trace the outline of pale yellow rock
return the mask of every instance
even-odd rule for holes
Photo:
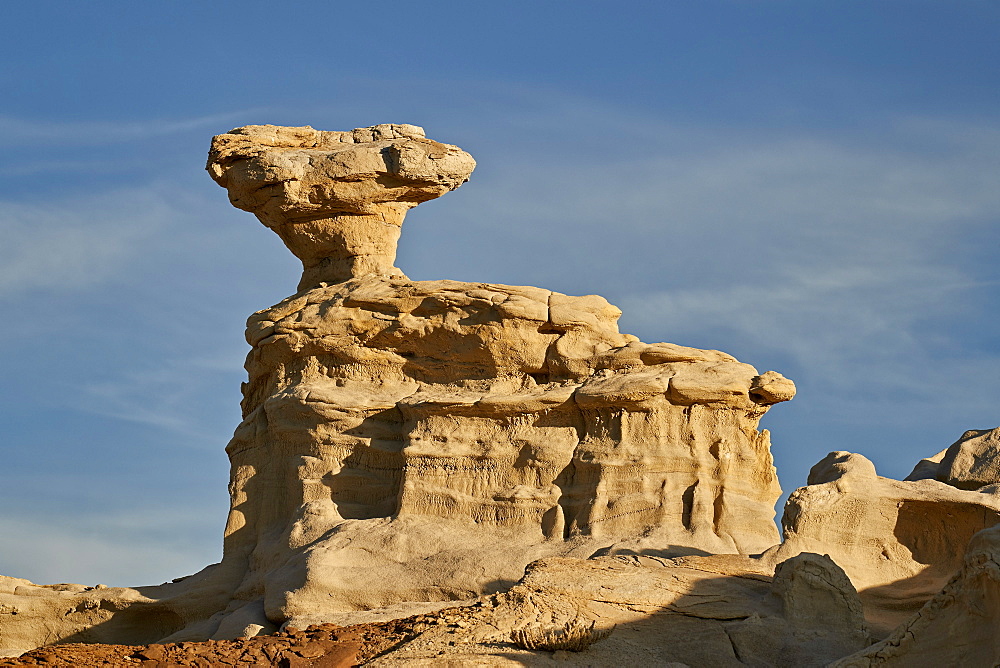
[[[920,460],[908,476],[903,480],[908,481],[912,481],[928,479],[937,479],[937,475],[940,468],[941,462],[948,451],[948,447],[932,456]]]
[[[418,609],[506,590],[522,577],[526,564],[545,557],[586,558],[596,553],[664,556],[761,552],[778,541],[772,508],[780,493],[766,433],[757,426],[770,405],[793,397],[795,385],[775,372],[762,373],[724,353],[664,343],[646,344],[618,331],[619,310],[599,296],[569,296],[539,288],[450,281],[411,281],[392,265],[405,210],[455,188],[467,179],[476,163],[458,148],[429,140],[413,125],[383,125],[344,132],[269,126],[242,127],[214,138],[207,168],[237,207],[251,211],[304,262],[299,293],[249,317],[242,421],[229,444],[231,508],[225,530],[223,561],[183,581],[131,591],[11,593],[9,605],[27,605],[33,612],[0,625],[0,646],[22,648],[85,636],[107,642],[170,641],[241,637],[279,627]],[[63,610],[94,600],[99,609],[76,616]]]
[[[450,281],[410,281],[392,264],[404,212],[465,182],[476,163],[460,149],[428,140],[416,126],[384,125],[344,132],[265,126],[239,128],[214,139],[208,169],[238,207],[255,213],[304,263],[299,293],[249,317],[242,421],[229,444],[231,502],[221,563],[170,583],[136,589],[50,585],[0,577],[0,653],[14,653],[57,641],[136,643],[249,637],[325,621],[344,624],[424,614],[431,629],[371,664],[385,666],[620,666],[821,666],[844,656],[843,666],[995,665],[1000,659],[994,626],[1000,611],[1000,529],[983,530],[1000,522],[1000,429],[968,432],[950,448],[919,463],[905,482],[885,479],[863,455],[835,451],[819,462],[785,506],[781,544],[771,518],[779,490],[761,417],[774,404],[794,397],[795,384],[772,371],[760,373],[725,353],[665,343],[646,344],[618,331],[619,310],[599,296],[569,296],[539,288]],[[592,623],[613,633],[581,653],[532,651],[513,644],[512,630],[534,629],[543,635]],[[887,639],[867,649],[871,636]]]
[[[841,481],[841,487],[851,481],[861,482],[878,479],[875,466],[870,460],[859,454],[841,451],[829,453],[826,457],[811,468],[807,480],[807,485],[817,485],[829,482]]]
[[[644,557],[604,557],[587,560],[552,558],[531,564],[523,580],[508,592],[490,597],[469,608],[429,616],[429,628],[415,640],[373,661],[372,666],[449,665],[447,661],[464,661],[466,665],[670,666],[717,667],[752,665],[797,668],[823,665],[869,643],[859,599],[846,575],[826,556],[801,554],[780,565],[775,578],[754,559],[737,555],[667,559]],[[514,631],[557,629],[573,623],[593,624],[598,629],[614,629],[608,637],[579,652],[530,651],[516,644]]]
[[[946,450],[936,476],[938,480],[962,489],[975,489],[1000,483],[1000,427],[989,430],[969,430],[954,444]]]
[[[869,623],[877,637],[883,637],[936,594],[960,566],[967,543],[976,532],[1000,522],[1000,496],[990,488],[968,492],[934,480],[898,481],[878,476],[871,462],[859,454],[839,452],[831,454],[810,471],[810,485],[799,489],[790,495],[782,520],[784,541],[764,554],[763,563],[776,563],[802,551],[827,554],[847,573],[861,597]]]
[[[868,668],[876,666],[888,668],[940,668],[944,666],[983,667],[1000,665],[1000,636],[997,632],[997,621],[1000,617],[1000,526],[978,532],[969,543],[961,569],[951,578],[943,589],[887,638],[871,647],[832,664],[832,668]]]
[[[308,127],[245,126],[213,138],[207,168],[213,179],[228,189],[233,206],[251,212],[278,234],[292,252],[302,261],[304,269],[300,289],[368,274],[401,274],[393,267],[400,230],[406,211],[418,204],[437,197],[465,183],[475,166],[473,158],[459,148],[427,140],[421,127],[385,124],[348,132],[321,132]]]

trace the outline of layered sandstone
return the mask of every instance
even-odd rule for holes
[[[427,139],[421,127],[385,124],[346,132],[317,131],[309,127],[247,126],[213,138],[207,169],[214,180],[228,190],[232,205],[255,214],[262,223],[273,230],[304,265],[304,274],[298,289],[311,288],[322,282],[335,283],[360,275],[402,275],[394,266],[397,243],[405,213],[417,204],[440,196],[466,182],[476,162],[461,149]]]
[[[239,207],[252,211],[304,261],[300,293],[249,318],[244,421],[227,449],[233,465],[233,508],[227,528],[225,559],[247,564],[249,573],[240,590],[263,591],[267,618],[313,621],[339,611],[377,608],[394,602],[464,598],[517,581],[526,563],[545,554],[592,554],[596,549],[757,553],[775,542],[772,506],[779,493],[766,433],[756,427],[769,405],[793,397],[794,385],[774,372],[763,374],[725,354],[669,344],[644,344],[616,328],[620,311],[599,296],[573,297],[538,288],[446,281],[411,281],[390,264],[404,209],[461,184],[475,163],[458,149],[426,140],[413,126],[380,126],[348,133],[319,133],[307,128],[244,127],[215,139],[208,169]],[[373,238],[374,217],[380,218],[377,253],[352,240]],[[282,557],[259,562],[261,551]]]
[[[508,592],[491,597],[452,616],[460,620],[448,626],[433,626],[410,642],[370,662],[377,667],[457,665],[462,666],[676,666],[734,668],[748,665],[781,668],[818,668],[854,650],[865,648],[870,642],[858,597],[846,576],[828,557],[803,553],[781,564],[774,574],[749,557],[733,555],[668,559],[632,556],[542,560],[531,565],[522,581]],[[527,651],[512,640],[517,630],[551,629],[583,623],[613,632],[581,653]]]
[[[784,510],[782,543],[765,553],[763,562],[773,564],[805,551],[828,554],[848,575],[861,596],[867,617],[877,637],[882,637],[915,613],[944,586],[962,564],[968,543],[977,532],[1000,523],[1000,496],[996,485],[982,486],[973,492],[930,478],[900,481],[878,476],[871,461],[859,454],[835,451],[811,469],[808,484],[791,494]]]
[[[829,453],[785,504],[780,540],[771,518],[779,490],[761,417],[771,405],[794,397],[795,385],[775,372],[761,373],[724,353],[667,343],[645,344],[617,329],[618,310],[599,296],[569,296],[539,288],[450,281],[411,281],[393,263],[405,211],[462,185],[476,163],[461,149],[429,140],[415,125],[382,125],[345,132],[265,126],[240,127],[213,140],[207,169],[237,205],[275,231],[304,266],[297,294],[249,318],[242,421],[229,444],[231,504],[221,563],[163,585],[135,589],[38,584],[0,576],[0,651],[14,652],[59,642],[126,643],[246,638],[318,622],[370,623],[344,632],[328,627],[259,642],[114,649],[130,661],[262,656],[305,666],[365,660],[372,665],[508,665],[821,666],[849,654],[837,666],[994,665],[1000,658],[994,632],[1000,589],[1000,429],[969,431],[949,448],[920,462],[905,482],[880,477],[869,459],[850,452]],[[555,638],[569,628],[602,640],[578,655],[527,648],[524,638]],[[49,661],[87,662],[86,651],[41,653]],[[382,627],[399,645],[391,648],[376,637]],[[425,613],[398,625],[377,624],[418,612]]]
[[[1000,666],[1000,634],[996,633],[997,621],[1000,617],[1000,526],[978,532],[969,543],[960,567],[943,588],[918,611],[879,643],[835,662],[831,668],[912,668],[950,666]]]
[[[304,264],[298,293],[250,317],[242,421],[227,449],[232,463],[230,511],[222,561],[187,579],[153,588],[43,592],[26,582],[3,594],[39,624],[10,623],[0,627],[5,646],[22,648],[69,639],[108,642],[224,638],[272,631],[282,625],[343,620],[378,609],[383,618],[507,589],[523,575],[525,565],[541,557],[622,554],[757,553],[776,543],[772,506],[780,493],[765,432],[757,424],[770,405],[793,398],[795,385],[775,372],[762,373],[724,353],[666,343],[646,344],[617,330],[620,311],[599,296],[569,296],[540,288],[446,281],[412,281],[392,265],[405,212],[466,182],[476,163],[461,149],[427,139],[415,125],[382,125],[345,132],[266,126],[242,127],[213,139],[207,168],[237,207],[254,213]]]

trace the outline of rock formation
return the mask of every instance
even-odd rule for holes
[[[653,557],[600,557],[593,559],[547,559],[533,563],[519,585],[464,611],[460,624],[432,629],[411,642],[371,663],[375,666],[438,666],[442,650],[452,665],[549,666],[549,654],[524,652],[510,646],[511,630],[558,627],[578,619],[586,619],[599,628],[615,628],[609,637],[580,654],[579,664],[568,654],[557,665],[632,666],[707,666],[723,668],[749,665],[799,668],[825,665],[855,648],[862,649],[870,643],[858,598],[845,574],[828,558],[804,553],[783,563],[773,578],[749,557],[734,555],[665,559]]]
[[[372,665],[548,665],[554,659],[530,638],[558,639],[565,629],[599,640],[568,665],[821,666],[850,654],[844,666],[911,665],[924,653],[949,666],[963,657],[934,636],[950,633],[980,644],[975,661],[996,661],[995,643],[973,628],[979,614],[996,619],[996,532],[977,533],[1000,522],[1000,430],[970,432],[944,452],[920,462],[906,482],[882,478],[862,455],[836,451],[816,465],[785,507],[780,538],[772,519],[779,490],[766,433],[757,426],[770,406],[794,397],[794,384],[772,370],[762,374],[724,353],[665,343],[647,344],[617,330],[620,311],[599,296],[572,297],[540,288],[448,281],[411,281],[393,263],[406,210],[456,188],[468,179],[476,162],[459,148],[430,140],[414,125],[382,125],[345,132],[250,125],[213,138],[207,169],[237,207],[255,214],[304,264],[298,293],[249,317],[242,421],[229,444],[231,502],[221,563],[163,585],[131,589],[50,585],[0,577],[0,649],[19,651],[57,642],[144,643],[247,638],[314,623],[365,623],[369,636],[380,622],[423,613],[392,631],[407,639],[394,649],[367,653]],[[196,656],[181,645],[149,650],[158,656]],[[225,652],[265,652],[265,643],[226,646]],[[283,651],[304,660],[291,632]],[[332,643],[329,629],[316,631],[316,642]]]
[[[396,247],[405,213],[417,204],[436,198],[466,182],[476,164],[470,155],[456,147],[427,140],[422,129],[413,125],[383,125],[343,132],[324,132],[307,127],[247,126],[213,138],[207,169],[216,182],[228,189],[232,205],[255,214],[262,223],[274,231],[304,265],[300,290],[364,275],[402,275],[394,266]]]
[[[186,580],[158,587],[52,597],[42,617],[69,603],[83,607],[49,636],[17,639],[19,647],[69,638],[117,640],[125,614],[158,616],[161,635],[178,639],[239,636],[249,629],[272,630],[283,624],[341,619],[340,614],[408,603],[439,604],[507,588],[520,578],[527,563],[544,556],[628,553],[689,554],[761,552],[777,540],[772,506],[780,493],[766,434],[756,427],[769,406],[794,396],[794,385],[773,371],[763,374],[723,353],[667,344],[644,344],[616,329],[620,311],[598,296],[573,297],[538,288],[444,281],[411,281],[392,265],[405,211],[465,183],[476,163],[461,149],[427,139],[415,125],[383,125],[346,132],[264,126],[238,128],[213,140],[207,169],[237,207],[254,213],[304,264],[298,293],[248,319],[248,381],[243,388],[243,420],[230,444],[232,508],[226,529],[223,561]]]
[[[948,448],[929,458],[920,461],[906,480],[934,479],[952,486],[968,490],[979,490],[989,486],[1000,485],[1000,427],[989,430],[970,430],[964,433],[962,437]]]
[[[304,262],[300,293],[250,317],[243,421],[227,449],[233,465],[233,507],[226,533],[225,559],[247,565],[241,591],[264,591],[265,615],[275,623],[394,603],[465,598],[518,579],[526,563],[545,554],[590,554],[597,549],[682,549],[707,552],[756,552],[775,542],[771,508],[779,493],[766,435],[756,428],[768,405],[791,398],[795,386],[774,372],[763,374],[725,354],[666,344],[647,345],[617,331],[620,311],[598,296],[572,297],[537,288],[443,281],[410,281],[392,263],[405,209],[459,186],[475,164],[458,148],[431,142],[414,126],[380,126],[341,134],[265,126],[242,128],[214,139],[208,169],[237,206],[253,212]]]
[[[802,551],[828,554],[847,574],[860,593],[870,625],[878,638],[885,635],[919,609],[942,588],[961,565],[965,549],[973,535],[1000,522],[1000,497],[992,486],[976,491],[963,490],[936,480],[899,481],[877,476],[874,465],[862,455],[835,451],[815,466],[809,474],[809,485],[792,492],[784,510],[782,542],[762,557],[767,564],[782,561]]]
[[[834,663],[833,668],[869,668],[875,666],[899,668],[954,666],[1000,666],[1000,636],[997,632],[997,621],[1000,617],[1000,526],[978,532],[969,543],[962,566],[941,591],[883,641]]]

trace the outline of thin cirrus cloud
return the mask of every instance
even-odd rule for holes
[[[741,311],[743,303],[831,310],[831,337],[839,330],[833,309],[850,321],[867,314],[865,328],[876,327],[885,308],[916,313],[954,307],[955,300],[974,299],[967,291],[989,283],[989,267],[964,262],[956,251],[965,242],[987,233],[1000,217],[1000,188],[982,175],[1000,172],[1000,150],[983,149],[984,142],[1000,149],[998,132],[957,123],[906,121],[871,146],[858,137],[768,136],[736,140],[700,128],[679,147],[677,128],[645,129],[642,150],[602,142],[589,160],[575,147],[495,147],[489,166],[441,206],[451,216],[436,226],[415,224],[404,231],[404,259],[418,276],[437,276],[450,267],[465,279],[477,271],[518,282],[518,275],[557,289],[571,290],[575,282],[620,300],[675,295],[673,301],[704,302],[703,307],[686,309],[689,331],[714,310],[708,304],[732,295],[723,310]],[[931,124],[938,129],[933,151],[921,150],[917,136]],[[648,307],[626,313],[625,323],[651,322],[655,316]],[[469,253],[475,234],[490,238],[492,245]],[[433,203],[410,215],[434,222]],[[421,253],[410,253],[405,246],[408,238],[421,244]]]
[[[139,511],[128,513],[105,513],[98,517],[89,517],[76,513],[60,516],[20,517],[0,517],[0,533],[13,538],[14,550],[4,551],[4,575],[30,574],[34,582],[75,582],[93,585],[100,583],[113,586],[149,584],[158,584],[165,579],[192,573],[217,560],[221,543],[218,522],[206,523],[201,514],[191,509],[158,510],[153,507],[142,507]]]
[[[136,189],[125,191],[112,191],[79,200],[31,204],[0,201],[0,232],[5,242],[0,248],[0,297],[9,296],[31,289],[44,288],[70,291],[95,286],[136,256],[139,247],[172,218],[173,209],[162,195],[151,189]]]
[[[859,448],[872,456],[893,459],[887,473],[905,475],[912,463],[903,443],[918,428],[940,422],[932,442],[913,444],[920,453],[944,447],[964,429],[994,426],[999,358],[985,339],[996,326],[989,311],[997,296],[996,269],[982,249],[995,245],[1000,219],[1000,190],[993,175],[1000,173],[1000,133],[993,126],[950,119],[896,119],[879,136],[815,131],[730,131],[645,124],[623,125],[613,141],[592,141],[561,147],[513,142],[507,149],[488,146],[504,159],[483,170],[448,205],[462,225],[437,235],[426,226],[410,228],[431,257],[443,258],[461,278],[495,277],[578,293],[583,290],[601,293],[623,309],[622,329],[645,338],[727,350],[746,362],[771,364],[800,382],[804,390],[791,409],[779,406],[775,416],[798,414],[780,426],[811,438],[810,450],[800,448],[793,457],[815,461],[829,449]],[[849,423],[881,440],[854,444],[836,430]],[[449,268],[420,264],[420,254],[411,255],[415,276],[437,276]],[[491,239],[467,260],[468,247],[478,234]]]
[[[129,142],[185,133],[206,128],[214,128],[236,121],[240,118],[259,113],[255,108],[240,111],[178,119],[147,120],[128,122],[78,121],[44,121],[5,116],[0,116],[0,146],[32,146],[56,144],[66,146],[98,146],[117,143]]]
[[[73,390],[75,408],[103,417],[137,423],[170,434],[176,447],[218,447],[225,444],[218,430],[236,426],[223,424],[197,409],[205,404],[205,396],[226,395],[232,402],[230,418],[237,418],[235,407],[239,400],[238,386],[242,361],[240,355],[232,350],[220,351],[217,358],[182,356],[149,360],[143,369],[122,369],[112,377],[98,382],[87,382]]]

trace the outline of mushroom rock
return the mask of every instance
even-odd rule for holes
[[[403,275],[393,266],[401,227],[407,210],[422,202],[434,199],[466,182],[476,164],[470,155],[456,147],[427,139],[421,127],[385,124],[346,132],[317,131],[310,127],[246,126],[212,138],[207,169],[214,180],[228,190],[232,205],[255,214],[264,225],[276,232],[292,253],[302,261],[304,270],[299,290],[314,287],[322,282],[335,283],[366,275]]]
[[[415,125],[381,125],[345,132],[270,126],[241,127],[213,139],[207,169],[237,207],[254,213],[304,264],[298,293],[249,317],[242,421],[229,444],[231,501],[222,561],[189,578],[157,587],[116,591],[115,606],[92,606],[101,596],[89,591],[38,598],[31,606],[89,610],[33,630],[20,626],[19,646],[81,637],[117,643],[119,625],[131,629],[127,642],[237,637],[291,624],[401,616],[512,587],[528,563],[543,557],[588,557],[596,553],[665,556],[761,552],[778,541],[773,506],[780,494],[767,431],[757,425],[770,406],[793,397],[794,383],[773,372],[762,373],[724,353],[665,343],[646,344],[616,328],[620,311],[599,296],[569,296],[539,288],[450,281],[411,281],[392,265],[405,211],[462,185],[475,165],[471,157],[456,147],[429,140]]]
[[[409,208],[465,182],[475,162],[458,148],[430,141],[415,126],[385,125],[343,133],[254,125],[214,138],[208,168],[236,206],[254,212],[304,263],[300,293],[250,317],[243,421],[230,444],[233,506],[226,532],[225,559],[247,565],[242,589],[263,590],[267,617],[276,623],[314,621],[342,611],[376,608],[401,601],[443,600],[473,596],[517,580],[526,563],[543,555],[630,551],[759,552],[776,542],[772,505],[780,493],[765,432],[756,427],[770,405],[793,397],[795,385],[775,372],[761,373],[726,354],[669,344],[645,344],[617,330],[618,309],[599,296],[574,297],[538,288],[449,281],[411,281],[392,265],[402,215]]]

